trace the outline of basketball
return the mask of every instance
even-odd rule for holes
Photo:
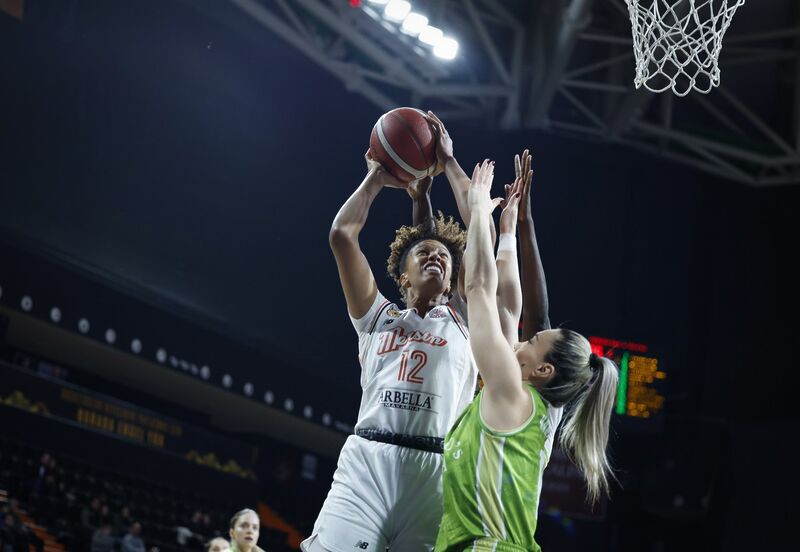
[[[374,125],[370,138],[370,148],[373,159],[377,161],[391,174],[402,182],[410,182],[432,174],[436,166],[436,137],[435,130],[425,117],[423,112],[415,108],[401,107],[392,110],[382,115]]]

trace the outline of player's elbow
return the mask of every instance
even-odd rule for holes
[[[329,232],[329,245],[334,251],[350,245],[356,240],[353,232],[348,230],[347,227],[337,224],[335,221]]]
[[[498,311],[502,318],[519,322],[522,311],[522,305],[512,300],[507,300],[502,302],[499,302]]]

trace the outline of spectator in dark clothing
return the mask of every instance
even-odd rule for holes
[[[33,481],[32,490],[31,494],[33,498],[37,498],[40,494],[46,478],[51,473],[50,466],[51,456],[46,452],[41,455],[39,466],[37,466]]]
[[[134,522],[131,526],[127,534],[123,537],[121,545],[121,552],[144,552],[146,551],[144,543],[140,536],[141,530],[141,526],[138,522]]]
[[[48,463],[43,484],[40,490],[41,495],[47,497],[51,498],[63,495],[65,491],[64,474],[64,469],[58,465],[55,457],[51,456]]]
[[[41,496],[51,498],[58,496],[60,496],[62,490],[61,488],[61,484],[57,478],[55,473],[49,473],[45,478],[44,483],[41,489]]]
[[[211,516],[207,513],[204,513],[202,517],[201,528],[202,526],[200,533],[206,537],[207,537],[213,534],[214,527],[211,520]]]
[[[3,504],[0,508],[0,528],[2,528],[4,524],[4,519],[6,515],[13,512],[10,504]]]
[[[44,543],[42,539],[32,531],[30,527],[21,520],[17,518],[17,535],[21,542],[25,542],[24,552],[29,552],[29,545],[34,547],[37,552],[43,552],[44,547]]]
[[[99,514],[99,522],[100,526],[107,525],[112,526],[113,530],[113,525],[114,517],[110,511],[110,507],[106,504],[101,504]]]
[[[79,549],[84,550],[89,548],[95,532],[100,527],[100,513],[101,501],[99,497],[93,497],[88,506],[84,506],[81,512],[80,519],[81,523],[79,543]]]
[[[194,533],[202,533],[203,528],[203,524],[202,522],[203,518],[202,511],[197,510],[192,513],[191,521],[189,527]]]
[[[194,549],[200,549],[206,541],[208,536],[205,532],[203,521],[203,513],[199,510],[195,510],[192,515],[189,525],[189,529],[191,530],[191,535],[188,537],[187,544]]]
[[[16,525],[14,515],[9,512],[5,512],[3,519],[3,523],[0,527],[0,552],[15,552],[17,548]]]
[[[115,539],[111,533],[112,528],[110,524],[106,523],[96,530],[92,536],[90,552],[113,552],[114,550]]]
[[[119,513],[115,517],[113,529],[113,534],[116,536],[123,536],[134,522],[130,509],[127,505],[122,507]]]
[[[37,552],[42,552],[43,548],[43,541],[37,536],[12,512],[8,512],[4,517],[2,530],[0,528],[0,542],[4,543],[1,549],[4,552],[28,552],[30,546],[34,546]]]
[[[81,524],[84,529],[90,531],[91,535],[100,525],[100,517],[101,501],[99,497],[94,497],[90,502],[90,504],[82,509],[81,516]]]

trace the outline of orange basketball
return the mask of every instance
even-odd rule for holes
[[[370,138],[370,148],[373,159],[377,161],[391,174],[403,182],[411,182],[432,174],[436,166],[436,132],[421,110],[407,107],[402,107],[391,110],[380,117],[373,128]]]

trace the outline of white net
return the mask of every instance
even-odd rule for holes
[[[679,96],[684,96],[693,90],[706,94],[721,81],[718,60],[724,35],[737,9],[744,4],[746,0],[626,0],[631,21],[636,67],[635,85],[637,89],[642,85],[654,92],[662,92],[670,88]]]

